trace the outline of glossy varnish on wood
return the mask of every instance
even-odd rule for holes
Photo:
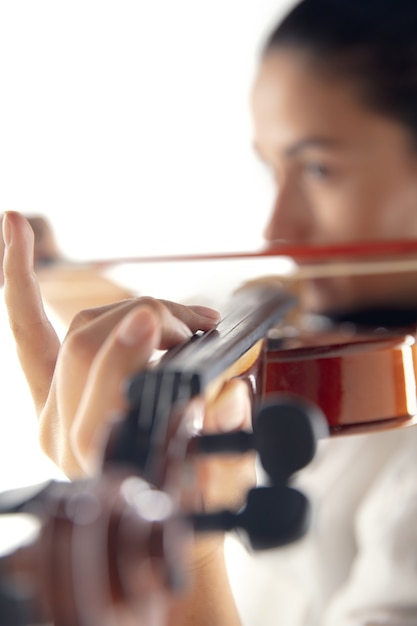
[[[316,335],[309,341],[290,347],[283,346],[279,349],[268,348],[265,354],[263,366],[263,393],[267,394],[281,392],[295,394],[311,401],[322,409],[333,433],[349,430],[366,430],[414,424],[417,411],[416,394],[416,336],[409,334],[389,336],[356,336],[350,339],[340,336],[340,341],[333,335],[329,338],[325,335]]]

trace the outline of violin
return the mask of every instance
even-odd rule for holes
[[[415,424],[416,412],[416,352],[415,337],[417,317],[414,304],[396,308],[394,302],[392,307],[367,310],[358,315],[355,311],[329,318],[299,315],[295,322],[291,312],[278,328],[269,328],[262,348],[256,394],[261,397],[276,393],[289,393],[307,399],[322,410],[332,434],[376,430]],[[127,282],[118,287],[134,289],[139,283],[142,294],[178,300],[178,290],[166,295],[167,284],[177,285],[184,271],[186,285],[193,275],[216,292],[217,300],[209,300],[207,304],[217,306],[224,315],[230,306],[237,306],[235,301],[230,305],[230,292],[236,287],[264,276],[273,276],[276,284],[290,293],[297,292],[298,286],[310,278],[342,277],[346,275],[371,276],[417,272],[417,243],[413,239],[312,246],[283,245],[255,251],[220,254],[184,255],[101,260],[77,264],[58,264],[58,276],[94,270],[104,277],[117,278],[128,276]],[[47,265],[42,286],[47,298],[57,289],[54,268]],[[195,296],[180,290],[181,299],[185,304],[204,300],[204,296]],[[152,293],[152,283],[158,281],[164,284],[164,292]],[[290,309],[294,311],[298,302],[293,299]],[[148,274],[152,281],[146,283]],[[246,289],[247,298],[252,297]]]
[[[149,598],[156,598],[163,588],[174,594],[184,583],[186,545],[196,533],[240,530],[253,550],[284,545],[303,536],[309,525],[309,505],[305,496],[290,486],[291,477],[313,459],[318,439],[328,435],[409,426],[416,422],[416,352],[413,319],[393,327],[367,325],[366,332],[354,332],[351,320],[327,327],[300,327],[294,332],[293,312],[298,302],[294,294],[276,283],[260,281],[237,291],[229,300],[217,327],[176,347],[131,380],[126,391],[130,408],[121,423],[112,430],[103,460],[102,473],[94,479],[72,483],[50,483],[31,490],[20,490],[0,496],[0,514],[26,513],[37,518],[41,526],[33,541],[0,559],[0,616],[6,615],[10,626],[52,622],[58,626],[108,623],[114,616],[124,625],[122,607],[129,607],[127,621],[149,609]],[[198,487],[190,478],[196,458],[207,455],[240,454],[255,450],[268,478],[268,484],[250,489],[244,507],[238,510],[200,511]],[[253,397],[253,431],[207,435],[198,428],[200,397],[209,402],[226,380],[238,376],[248,381]],[[369,255],[371,271],[389,271],[388,265],[376,269],[380,248]],[[332,251],[320,255],[313,251],[322,272]],[[397,266],[417,269],[411,259],[397,258]],[[417,250],[409,244],[405,250],[406,258]],[[359,272],[364,271],[362,257],[367,254],[362,248]],[[311,272],[312,265],[304,267],[305,274]]]

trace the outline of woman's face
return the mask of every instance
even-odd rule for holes
[[[362,103],[352,84],[347,81],[333,80],[315,70],[305,53],[296,50],[278,49],[263,58],[254,86],[252,97],[255,149],[269,168],[276,184],[276,198],[270,219],[265,231],[265,239],[271,243],[278,240],[311,245],[388,239],[417,238],[417,152],[412,149],[410,134],[403,125],[368,108]],[[366,306],[380,303],[387,292],[387,277],[374,277],[371,284],[368,279],[312,280],[307,291],[307,305],[315,311]],[[391,288],[399,290],[400,286],[396,276]]]

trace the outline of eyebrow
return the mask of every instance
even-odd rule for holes
[[[299,140],[284,149],[284,154],[288,157],[293,157],[305,150],[312,149],[332,149],[339,150],[343,148],[344,146],[343,142],[337,139],[319,136],[311,136]],[[259,145],[254,141],[253,147],[256,153],[262,158],[262,152]]]
[[[317,148],[334,149],[340,149],[343,147],[343,143],[340,140],[317,136],[313,136],[302,139],[287,147],[284,151],[286,156],[293,157],[303,151],[307,149]]]

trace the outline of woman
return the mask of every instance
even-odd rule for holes
[[[252,93],[255,148],[271,170],[277,186],[276,201],[264,235],[267,241],[281,240],[307,244],[417,237],[417,33],[417,4],[404,0],[303,0],[279,24],[266,43]],[[416,578],[417,541],[416,436],[414,430],[326,442],[314,463],[298,478],[317,506],[316,521],[306,541],[276,555],[266,581],[277,598],[276,612],[270,623],[331,625],[410,624],[417,623]],[[45,317],[36,282],[31,272],[31,234],[19,214],[8,214],[4,220],[5,258],[5,295],[21,361],[39,413],[41,437],[45,450],[72,477],[97,466],[107,421],[124,406],[120,383],[134,371],[144,366],[154,348],[172,346],[198,328],[205,330],[216,324],[216,313],[207,309],[192,309],[144,299],[79,314],[61,348]],[[395,300],[399,308],[412,308],[416,302],[415,274],[402,278],[314,280],[307,282],[303,304],[312,311],[335,312],[385,306]],[[229,591],[220,544],[208,548],[197,545],[198,573],[194,594],[172,619],[174,624],[203,624],[236,624],[240,622]],[[248,404],[245,389],[231,382],[206,418],[206,426],[223,430],[245,426],[248,420]],[[268,623],[258,613],[249,623]],[[381,497],[381,493],[389,494],[390,502]],[[69,371],[72,375],[71,387],[67,383]]]
[[[302,2],[274,32],[267,43],[253,92],[254,143],[256,149],[273,173],[279,192],[265,235],[267,240],[283,239],[287,241],[314,244],[417,237],[417,223],[415,216],[417,193],[416,162],[417,134],[415,56],[413,32],[416,12],[411,2],[390,3],[329,1],[317,2]],[[385,277],[383,282],[364,280],[311,283],[309,287],[309,307],[317,309],[354,308],[385,303],[387,286]],[[409,282],[390,281],[389,296],[399,304],[408,305],[414,275]]]

